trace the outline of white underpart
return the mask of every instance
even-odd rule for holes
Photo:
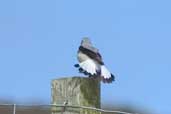
[[[101,77],[102,75],[105,79],[109,79],[111,76],[111,74],[107,68],[103,65],[101,67]]]
[[[94,60],[88,59],[84,61],[79,64],[82,69],[86,71],[92,75],[96,74],[97,67],[95,63],[92,61]]]

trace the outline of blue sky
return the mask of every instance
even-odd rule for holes
[[[10,98],[22,102],[27,102],[31,99],[40,99],[50,104],[50,83],[52,79],[59,78],[65,76],[81,76],[73,66],[76,62],[77,64],[76,53],[82,37],[90,37],[94,45],[99,48],[100,51],[108,68],[116,75],[116,82],[110,85],[102,84],[102,102],[109,102],[115,104],[126,103],[134,106],[143,107],[158,113],[171,113],[171,98],[170,100],[171,93],[170,89],[171,85],[170,81],[171,79],[171,52],[170,54],[171,46],[171,17],[170,13],[171,9],[169,0],[95,0],[74,0],[70,1],[64,0],[26,0],[5,0],[0,2],[0,98]]]

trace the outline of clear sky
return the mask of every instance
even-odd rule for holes
[[[50,83],[52,79],[59,78],[65,76],[77,76],[82,75],[72,66],[77,62],[76,53],[82,37],[86,36],[90,37],[94,45],[99,48],[100,51],[108,68],[116,75],[116,82],[110,85],[102,84],[102,102],[119,103],[125,103],[137,106],[142,106],[158,113],[168,114],[171,113],[171,98],[170,100],[171,92],[171,23],[171,17],[170,13],[171,9],[171,4],[170,0],[1,0],[0,3],[0,98],[11,98],[21,102],[25,101],[26,103],[30,99],[41,99],[50,104]]]

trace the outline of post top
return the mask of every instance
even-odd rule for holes
[[[60,80],[71,79],[77,79],[75,78],[80,79],[91,79],[89,77],[77,76],[73,76],[69,77],[62,77],[54,79],[52,79],[52,81],[56,80]]]

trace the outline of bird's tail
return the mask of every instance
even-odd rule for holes
[[[114,75],[110,73],[108,69],[103,65],[101,67],[101,80],[105,83],[110,83],[115,80],[115,79]]]

